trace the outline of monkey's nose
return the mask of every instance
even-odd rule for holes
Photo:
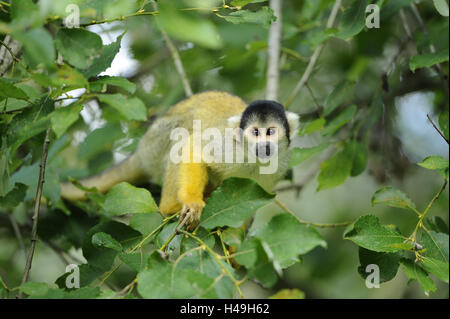
[[[271,150],[270,143],[266,143],[266,156],[270,156],[271,152]]]
[[[259,143],[255,149],[256,155],[257,156],[262,158],[269,157],[272,155],[272,150],[270,141],[265,143]]]

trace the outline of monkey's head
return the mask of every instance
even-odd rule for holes
[[[231,117],[228,121],[230,126],[239,126],[241,130],[241,140],[248,146],[250,154],[251,153],[260,159],[268,159],[287,150],[289,146],[292,137],[296,134],[299,123],[299,116],[294,113],[286,111],[282,105],[274,101],[264,100],[259,100],[249,104],[242,114]]]

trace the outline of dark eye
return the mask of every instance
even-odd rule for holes
[[[252,131],[252,134],[255,136],[259,136],[259,130],[256,128],[255,127]]]
[[[266,134],[267,136],[274,135],[275,133],[275,129],[273,128],[268,128]]]

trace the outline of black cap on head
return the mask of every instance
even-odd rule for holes
[[[240,128],[243,129],[247,127],[249,120],[257,119],[262,122],[265,122],[271,119],[277,120],[283,127],[286,133],[286,136],[289,142],[290,140],[289,131],[290,131],[288,122],[286,116],[284,107],[279,103],[274,101],[266,100],[258,100],[249,104],[243,113],[241,119],[240,124]]]

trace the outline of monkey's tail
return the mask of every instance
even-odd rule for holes
[[[117,183],[124,182],[137,183],[144,179],[145,174],[142,169],[140,160],[136,152],[120,163],[110,168],[99,174],[79,181],[82,186],[89,188],[96,187],[99,192],[103,193],[107,191]],[[78,188],[69,182],[61,183],[61,197],[62,197],[71,201],[86,199],[86,192]]]

